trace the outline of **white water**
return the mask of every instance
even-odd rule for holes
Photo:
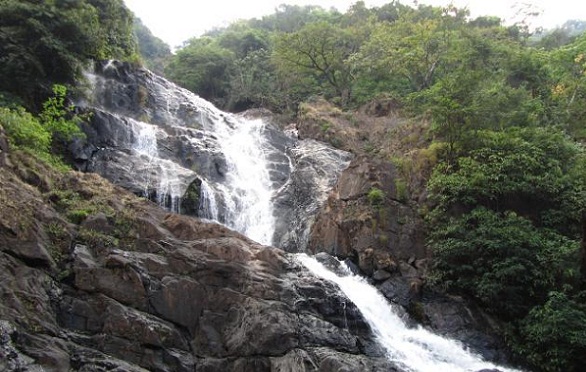
[[[405,371],[416,372],[472,372],[484,369],[497,369],[504,372],[514,370],[495,365],[485,361],[479,356],[466,349],[461,343],[434,334],[421,327],[409,328],[395,312],[393,308],[379,292],[362,278],[354,275],[342,264],[348,276],[340,276],[330,271],[315,259],[304,254],[299,254],[296,258],[306,267],[317,276],[336,283],[342,291],[358,308],[370,326],[377,339],[386,350],[388,357]]]
[[[219,213],[218,206],[214,191],[206,181],[202,181],[200,189],[200,198],[199,215],[211,220],[215,221],[219,221]]]
[[[225,187],[218,190],[223,193],[226,210],[224,218],[225,224],[252,239],[262,244],[271,244],[275,227],[275,219],[273,214],[272,199],[273,193],[268,169],[266,156],[263,150],[264,140],[262,133],[265,123],[261,120],[248,120],[227,116],[222,120],[217,120],[213,122],[214,132],[227,162],[226,178]]]
[[[180,208],[180,199],[184,191],[181,186],[181,182],[177,176],[177,164],[160,158],[157,145],[157,126],[130,119],[136,135],[136,139],[133,145],[133,149],[148,158],[147,180],[144,186],[144,196],[148,197],[149,190],[154,187],[157,193],[157,203],[162,206],[167,208],[172,211],[178,213]],[[153,179],[158,179],[158,183],[155,188]],[[149,172],[153,172],[156,176],[148,177]]]

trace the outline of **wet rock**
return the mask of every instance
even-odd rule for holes
[[[279,247],[289,252],[304,252],[308,242],[311,229],[316,215],[324,204],[341,171],[347,167],[352,157],[350,153],[335,149],[320,142],[312,140],[297,141],[294,146],[288,149],[288,153],[292,167],[287,183],[277,191],[274,201],[275,209],[278,213],[278,217],[274,235],[274,244]]]
[[[385,280],[378,288],[385,297],[390,301],[396,304],[400,305],[404,307],[408,307],[413,296],[411,289],[410,282],[407,278],[401,277],[396,277]]]
[[[109,186],[93,175],[77,173],[73,175],[56,175],[59,184],[88,200],[98,210],[79,225],[67,225],[74,240],[72,250],[64,250],[56,269],[17,257],[13,252],[19,237],[26,237],[26,231],[0,229],[0,241],[7,243],[0,253],[0,293],[4,294],[0,307],[0,353],[6,354],[0,365],[10,371],[40,368],[58,370],[191,371],[195,370],[257,371],[277,369],[297,371],[353,369],[357,366],[369,368],[380,366],[381,350],[377,347],[370,329],[355,306],[341,295],[338,288],[315,278],[282,250],[260,245],[223,226],[190,217],[167,213],[151,203],[138,199],[118,188]],[[29,214],[32,223],[42,226],[60,216],[50,205],[45,205],[40,191],[23,186],[17,178],[0,173],[1,193],[11,193],[14,210],[25,210],[31,196],[46,213]],[[112,221],[122,213],[131,229],[112,229]],[[80,231],[91,232],[90,239],[80,236]]]
[[[373,273],[372,278],[376,281],[384,281],[390,278],[391,276],[392,275],[388,272],[384,270],[377,270]]]
[[[310,356],[305,350],[301,349],[295,349],[280,357],[275,357],[271,358],[271,370],[275,371],[284,372],[312,372],[318,370],[318,367],[314,362]]]
[[[420,301],[422,314],[426,319],[430,327],[440,334],[460,340],[470,347],[473,350],[488,360],[492,360],[498,363],[506,363],[507,354],[502,342],[495,334],[495,330],[498,330],[497,323],[487,314],[480,309],[467,302],[462,298],[425,291]]]
[[[96,266],[97,264],[93,255],[90,251],[86,245],[76,244],[73,249],[72,256],[75,266],[81,268],[91,268]]]
[[[367,276],[371,276],[373,273],[375,265],[375,252],[371,247],[365,250],[358,253],[358,265],[361,271]]]
[[[316,217],[309,236],[308,250],[315,253],[324,251],[343,259],[348,257],[357,256],[359,265],[364,274],[370,276],[377,269],[385,269],[384,265],[393,265],[391,261],[407,260],[412,257],[419,259],[426,258],[423,231],[423,222],[416,211],[396,198],[395,177],[398,177],[394,166],[390,163],[361,155],[354,158],[350,164],[341,174],[332,192]],[[368,198],[369,191],[376,189],[383,190],[385,197],[382,204],[374,205]]]
[[[157,314],[162,318],[186,328],[193,332],[198,324],[199,317],[204,308],[206,295],[204,288],[198,283],[189,279],[166,276],[160,281],[158,289],[154,290],[150,296],[149,303]]]
[[[81,290],[89,292],[97,292],[102,293],[124,304],[143,310],[147,308],[147,299],[145,291],[145,287],[140,274],[136,270],[129,266],[124,266],[120,267],[92,267],[88,268],[82,267],[74,267],[75,281],[75,286]]]
[[[0,320],[0,370],[9,372],[16,371],[30,370],[32,371],[36,370],[40,371],[42,367],[33,361],[35,360],[29,356],[23,354],[14,346],[13,339],[17,337],[18,333],[14,325],[4,320]]]

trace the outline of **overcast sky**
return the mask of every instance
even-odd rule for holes
[[[198,36],[214,27],[225,26],[234,20],[241,19],[257,18],[273,13],[278,4],[317,5],[327,8],[334,7],[343,12],[356,0],[208,0],[204,1],[184,0],[124,0],[126,4],[143,22],[153,33],[173,47],[178,46],[191,37]],[[513,19],[520,6],[529,5],[543,14],[535,21],[541,26],[548,28],[554,27],[569,19],[581,19],[586,20],[586,4],[581,0],[438,0],[419,0],[420,4],[445,5],[451,2],[460,7],[467,7],[471,12],[473,16],[486,15],[495,15],[505,19]],[[391,0],[365,0],[367,7],[383,5]],[[401,0],[402,4],[413,4],[413,0]]]

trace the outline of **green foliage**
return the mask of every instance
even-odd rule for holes
[[[71,222],[75,224],[81,224],[91,213],[91,211],[87,209],[78,209],[70,211],[67,214],[67,219]]]
[[[396,191],[396,196],[399,201],[406,202],[408,199],[408,186],[406,181],[404,180],[399,178],[395,178],[394,182]]]
[[[37,109],[49,93],[50,88],[54,83],[72,84],[78,76],[81,68],[89,59],[130,58],[135,54],[135,43],[132,31],[132,16],[121,0],[92,0],[70,1],[63,0],[45,1],[23,0],[0,0],[0,78],[4,90],[22,99],[28,108]]]
[[[66,104],[67,87],[57,84],[53,86],[53,96],[49,97],[43,104],[43,109],[39,116],[44,126],[51,134],[54,140],[70,141],[75,137],[80,137],[84,135],[78,125],[83,119],[74,113],[74,106]]]
[[[487,309],[505,319],[515,319],[524,316],[532,307],[541,303],[544,294],[557,284],[575,278],[568,278],[565,268],[573,265],[578,256],[579,242],[567,238],[552,230],[535,228],[529,220],[511,211],[500,213],[478,206],[470,212],[458,217],[452,217],[441,223],[437,223],[430,235],[430,243],[434,250],[435,267],[443,284],[452,290],[467,294],[478,299]]]
[[[385,197],[385,193],[380,189],[375,187],[372,187],[367,194],[367,198],[370,204],[374,206],[380,206],[383,202]]]
[[[537,225],[556,229],[571,236],[576,236],[580,230],[579,224],[586,206],[584,159],[585,155],[583,149],[557,130],[545,128],[516,128],[512,127],[502,132],[484,131],[476,133],[478,147],[470,151],[468,156],[460,157],[455,165],[439,164],[428,184],[430,197],[438,203],[438,210],[447,211],[455,205],[470,207],[480,205],[499,211],[512,210],[527,217]]]
[[[586,138],[586,107],[583,103],[586,98],[586,34],[583,34],[572,43],[559,49],[552,51],[548,56],[548,68],[552,72],[553,78],[549,85],[550,91],[550,95],[548,103],[552,120],[563,125],[568,131],[578,139],[584,141]]]
[[[13,110],[6,108],[0,107],[0,124],[4,127],[11,145],[31,149],[41,153],[49,151],[51,142],[51,133],[39,121],[39,120],[22,108]]]
[[[54,85],[53,89],[54,95],[46,100],[43,104],[43,110],[39,116],[34,116],[21,107],[12,108],[0,107],[0,125],[5,128],[9,141],[11,145],[28,151],[60,170],[69,169],[54,151],[55,149],[76,137],[84,136],[78,125],[83,118],[74,113],[74,106],[66,106],[66,100],[67,88],[62,85]]]
[[[164,66],[167,60],[171,55],[170,47],[160,39],[154,36],[148,28],[144,25],[140,19],[136,18],[134,20],[133,31],[137,41],[138,51],[144,62],[148,68],[157,73],[162,74],[164,71]]]
[[[541,306],[535,307],[521,323],[521,332],[524,342],[519,347],[521,353],[526,354],[527,358],[534,367],[546,371],[579,371],[582,366],[586,365],[586,308],[583,303],[578,302],[563,292],[552,291],[549,295],[547,301]]]
[[[289,74],[292,70],[301,75],[311,76],[322,88],[321,95],[340,98],[343,105],[347,103],[351,96],[353,75],[350,58],[357,50],[358,46],[356,37],[348,30],[326,22],[321,22],[307,25],[295,33],[283,34],[277,37],[273,59],[279,72]]]
[[[204,98],[212,101],[216,103],[223,103],[228,91],[229,81],[224,77],[228,75],[235,54],[219,45],[218,42],[209,38],[202,38],[200,39],[193,39],[182,49],[177,52],[176,56],[166,68],[166,72],[167,76],[182,86],[200,95]]]
[[[584,303],[560,300],[565,294],[558,293],[546,298],[547,293],[563,290],[568,295],[579,290],[580,276],[581,234],[584,215],[586,211],[586,174],[584,149],[557,128],[531,127],[505,127],[501,131],[487,130],[475,131],[474,147],[468,142],[453,162],[442,162],[436,167],[428,184],[429,197],[435,205],[427,217],[429,224],[429,246],[433,249],[434,265],[433,280],[448,289],[473,298],[498,317],[509,322],[515,336],[509,337],[509,343],[517,352],[524,355],[539,370],[554,371],[579,370],[585,344],[577,341],[578,334],[583,335],[583,327],[574,328],[577,333],[558,331],[572,326],[572,317],[582,319],[584,315]]]
[[[276,74],[273,66],[270,62],[270,51],[263,49],[249,52],[240,59],[235,61],[231,70],[227,109],[238,111],[253,107],[265,107],[278,108],[279,111],[283,110],[288,104],[287,99],[277,85]]]
[[[92,229],[81,227],[78,234],[77,238],[81,243],[86,244],[94,249],[114,248],[118,247],[120,243],[119,239]]]

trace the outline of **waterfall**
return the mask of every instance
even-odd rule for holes
[[[187,212],[219,222],[263,244],[271,244],[293,251],[303,251],[314,216],[325,202],[341,171],[347,167],[352,157],[349,153],[307,140],[301,140],[292,133],[288,134],[269,120],[258,119],[259,113],[252,119],[246,115],[235,115],[223,112],[204,99],[146,70],[137,70],[131,65],[114,61],[96,65],[96,73],[85,73],[91,90],[77,105],[91,108],[96,115],[87,131],[89,146],[75,150],[81,170],[99,173],[111,181],[136,193],[144,195],[175,212],[183,212],[180,202],[184,196],[191,197]],[[200,206],[191,205],[195,196],[199,196]]]
[[[405,371],[414,372],[471,372],[483,370],[494,370],[512,372],[516,370],[497,366],[484,360],[479,356],[468,350],[459,342],[436,335],[420,326],[413,328],[409,328],[383,296],[376,288],[367,283],[365,279],[355,275],[341,262],[340,265],[346,275],[340,276],[330,271],[315,259],[304,254],[298,254],[297,258],[304,266],[317,276],[337,284],[345,295],[356,305],[370,326],[377,339],[386,350],[388,357]]]
[[[201,196],[200,197],[199,215],[210,220],[218,221],[219,217],[219,213],[217,201],[214,192],[206,181],[202,181],[200,189]]]
[[[263,244],[271,245],[274,231],[275,219],[273,214],[271,181],[267,165],[267,161],[263,148],[265,140],[263,135],[264,123],[261,119],[249,120],[231,117],[231,121],[218,121],[214,123],[216,136],[227,161],[227,167],[225,188],[221,189],[226,204],[225,223],[230,227]]]
[[[151,197],[151,190],[155,190],[157,203],[171,211],[178,213],[180,209],[180,199],[184,192],[177,174],[177,165],[170,161],[161,159],[159,155],[157,143],[157,126],[152,125],[131,119],[129,119],[136,137],[132,147],[137,152],[141,155],[147,158],[145,171],[145,181],[143,187],[144,191],[142,196]],[[158,180],[157,184],[154,183]]]
[[[250,119],[222,112],[205,100],[145,70],[137,75],[130,65],[109,61],[98,75],[88,73],[88,81],[92,86],[93,100],[84,104],[94,109],[96,119],[87,133],[93,142],[78,152],[78,160],[87,162],[84,170],[98,172],[113,182],[145,195],[174,212],[180,211],[180,199],[195,180],[199,182],[199,205],[196,212],[201,217],[220,222],[263,244],[277,244],[292,251],[303,250],[313,219],[322,206],[342,170],[348,166],[352,155],[315,141],[299,140],[294,130],[289,137],[277,127],[260,119]],[[476,371],[484,369],[511,370],[486,362],[457,342],[433,334],[421,327],[409,328],[393,310],[393,308],[376,289],[354,275],[339,276],[329,271],[314,259],[304,255],[298,255],[298,260],[317,276],[336,283],[344,293],[358,308],[392,361],[404,371]]]

